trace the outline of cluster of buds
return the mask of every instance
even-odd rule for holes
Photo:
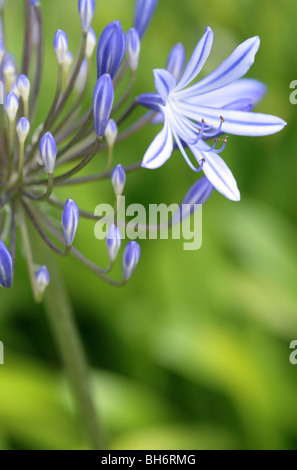
[[[154,118],[154,113],[147,114],[123,131],[119,129],[137,106],[136,99],[129,103],[138,65],[142,39],[154,12],[158,0],[136,0],[134,23],[125,35],[119,20],[112,22],[104,28],[98,40],[95,32],[91,27],[95,11],[95,0],[78,0],[78,12],[82,29],[80,46],[75,59],[69,48],[67,33],[58,29],[53,39],[53,47],[57,62],[57,81],[56,90],[42,123],[36,123],[35,112],[39,97],[43,61],[43,24],[41,4],[38,0],[25,0],[25,26],[22,64],[18,67],[12,54],[7,49],[2,27],[4,3],[0,9],[0,77],[5,90],[4,111],[0,118],[0,285],[8,289],[12,286],[14,274],[16,243],[19,237],[26,256],[35,301],[41,301],[46,288],[50,281],[50,275],[46,266],[35,264],[28,226],[29,222],[49,248],[59,256],[66,256],[71,253],[92,270],[101,279],[114,285],[123,285],[129,280],[140,259],[140,245],[134,241],[128,242],[124,248],[122,259],[122,280],[116,281],[109,276],[121,248],[122,240],[119,228],[112,222],[107,231],[106,243],[109,265],[106,269],[93,264],[73,245],[81,216],[95,221],[96,216],[85,210],[81,210],[73,200],[59,201],[53,194],[56,187],[110,179],[114,190],[115,199],[122,195],[126,180],[126,174],[140,168],[140,162],[126,167],[119,164],[113,168],[113,149],[118,140],[127,138]],[[100,153],[107,150],[108,156],[105,169],[100,173],[74,177],[82,170]],[[114,89],[126,73],[130,73],[130,80],[126,91],[118,101],[114,103]],[[85,114],[77,112],[86,98],[86,91],[90,85],[93,90],[93,100]],[[97,44],[97,83],[90,84],[90,69]],[[47,211],[40,202],[48,204],[53,210],[62,212],[62,216],[57,214],[56,223],[46,215]],[[179,64],[171,63],[172,71],[178,69]],[[110,118],[121,109],[121,113],[117,119]]]

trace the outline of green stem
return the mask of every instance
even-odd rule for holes
[[[77,328],[74,321],[73,314],[70,302],[62,280],[57,269],[50,256],[48,262],[52,275],[50,284],[45,299],[45,305],[57,344],[60,350],[67,373],[71,382],[78,406],[93,449],[96,450],[104,450],[104,439],[102,430],[99,424],[90,386],[90,380],[85,356],[79,336]]]

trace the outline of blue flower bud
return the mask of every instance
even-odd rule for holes
[[[181,43],[177,43],[172,49],[170,52],[167,60],[166,69],[178,80],[181,74],[185,61],[185,52],[184,47]]]
[[[117,72],[121,64],[125,54],[125,37],[120,21],[114,21],[106,26],[101,35],[98,42],[97,53],[97,78],[106,73],[110,74],[111,78],[113,79]]]
[[[53,44],[57,59],[58,63],[58,64],[62,64],[64,61],[68,48],[68,38],[65,32],[61,30],[57,30],[55,34]]]
[[[126,246],[124,251],[122,264],[123,274],[124,279],[127,280],[132,276],[133,272],[139,261],[141,252],[139,244],[135,241],[130,241]]]
[[[50,276],[48,270],[46,266],[42,266],[37,272],[35,276],[35,280],[38,293],[39,296],[43,294],[45,291],[50,282]]]
[[[9,54],[8,56],[6,53],[3,62],[3,74],[5,77],[11,77],[15,76],[16,72],[16,65],[13,56]]]
[[[57,153],[57,148],[55,140],[53,136],[50,132],[46,132],[48,133],[44,134],[40,141],[39,147],[41,158],[45,167],[46,171],[49,173],[53,173],[54,171]]]
[[[122,238],[120,230],[115,226],[117,225],[112,224],[108,229],[106,239],[106,245],[108,253],[109,259],[113,262],[116,258],[121,245],[121,240]]]
[[[13,278],[13,263],[12,258],[10,253],[2,241],[0,239],[0,284],[2,287],[9,288],[12,286]]]
[[[97,37],[95,31],[91,28],[89,28],[87,36],[86,53],[86,57],[90,59],[94,51],[95,47],[97,43]]]
[[[19,107],[19,102],[18,98],[15,93],[11,92],[9,92],[6,97],[5,104],[5,109],[7,114],[10,121],[14,121],[15,118]]]
[[[64,237],[65,245],[70,246],[72,245],[75,237],[78,225],[79,219],[79,211],[78,207],[74,201],[70,199],[68,199],[65,204],[62,215],[62,225]]]
[[[123,192],[126,180],[125,170],[121,164],[118,164],[113,170],[111,176],[111,180],[116,196],[121,196]]]
[[[131,70],[133,71],[137,70],[141,46],[139,34],[135,28],[131,28],[126,34],[126,53],[128,64]]]
[[[194,213],[195,209],[195,204],[197,205],[201,204],[202,205],[208,200],[212,193],[214,189],[213,185],[209,181],[206,177],[202,177],[197,181],[193,184],[184,197],[180,205],[180,210],[174,213],[172,219],[172,223],[179,223],[186,218]]]
[[[23,117],[19,119],[16,126],[16,131],[18,136],[19,142],[24,143],[27,138],[30,131],[30,123],[28,119],[24,117]]]
[[[90,27],[94,14],[95,6],[95,1],[93,0],[79,0],[78,3],[78,7],[81,24],[83,31],[87,31]]]
[[[112,119],[111,118],[108,122],[105,132],[105,136],[107,143],[109,147],[113,146],[116,140],[118,132],[118,128],[116,122]]]
[[[23,100],[26,101],[29,99],[30,91],[30,82],[27,76],[23,74],[19,76],[16,83],[20,94]]]
[[[113,87],[112,80],[109,74],[104,74],[98,79],[94,89],[93,102],[93,108],[94,120],[95,132],[98,137],[103,137],[108,123],[112,108],[114,96],[114,92]]]
[[[0,38],[0,64],[2,60],[5,53],[5,50],[3,41]]]
[[[146,30],[150,22],[158,2],[158,0],[136,0],[135,14],[134,21],[134,27],[138,32],[141,39]]]

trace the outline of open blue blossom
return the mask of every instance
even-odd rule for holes
[[[154,169],[163,165],[170,157],[174,147],[174,140],[190,167],[197,172],[202,169],[213,186],[226,197],[232,200],[240,200],[240,194],[235,180],[230,170],[218,154],[225,148],[226,138],[221,149],[217,149],[217,140],[211,148],[204,140],[216,137],[222,133],[249,136],[262,136],[272,134],[281,130],[287,124],[281,119],[271,115],[250,112],[254,106],[264,94],[265,88],[262,83],[249,79],[239,80],[249,69],[253,63],[260,44],[259,37],[250,38],[238,46],[231,55],[218,66],[213,72],[193,85],[189,86],[201,71],[209,55],[213,41],[213,31],[208,26],[204,35],[197,45],[178,82],[169,70],[161,69],[154,70],[155,84],[158,93],[149,93],[138,96],[139,103],[162,114],[164,126],[161,132],[157,135],[145,154],[142,163],[142,167]],[[199,166],[195,166],[187,155],[185,147],[189,147]]]

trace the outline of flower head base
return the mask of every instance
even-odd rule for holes
[[[58,64],[63,64],[68,48],[68,38],[65,32],[61,30],[57,30],[54,37],[54,40],[53,44],[57,59]]]
[[[240,197],[236,182],[230,170],[218,154],[223,150],[216,150],[216,144],[211,148],[205,140],[226,132],[231,134],[257,136],[272,134],[281,130],[285,124],[283,120],[274,116],[249,112],[250,106],[255,104],[263,94],[264,88],[262,84],[253,80],[239,80],[249,69],[253,62],[260,43],[258,37],[251,38],[240,45],[219,67],[206,77],[193,85],[189,86],[202,69],[211,49],[213,41],[213,31],[207,27],[205,33],[197,45],[178,82],[173,74],[167,70],[159,69],[154,71],[157,94],[143,94],[138,99],[140,104],[160,112],[163,116],[164,126],[162,130],[156,137],[147,151],[142,162],[143,167],[152,169],[157,168],[164,164],[171,155],[175,142],[191,169],[197,172],[202,169],[213,186],[227,198],[237,201]],[[189,147],[198,165],[193,164],[186,152],[185,147]]]
[[[107,232],[106,239],[106,245],[110,261],[113,262],[116,258],[121,245],[121,242],[122,238],[120,230],[115,226],[117,225],[111,224]]]
[[[53,173],[55,168],[56,159],[57,153],[57,146],[55,140],[53,136],[50,132],[48,132],[41,138],[40,142],[39,147],[41,158],[45,167],[46,171],[49,173]]]
[[[146,30],[150,22],[153,15],[158,2],[158,0],[136,0],[136,2],[134,24],[135,29],[138,31],[140,38],[142,37]]]
[[[125,37],[120,21],[115,21],[106,26],[101,35],[98,42],[97,53],[97,76],[98,78],[104,74],[109,74],[113,80],[121,64],[125,54]]]
[[[83,31],[87,32],[91,25],[93,19],[95,8],[95,0],[79,0],[78,3],[78,7],[80,18],[82,29]]]
[[[73,243],[77,231],[79,220],[79,209],[76,203],[72,199],[68,199],[65,204],[64,209],[62,215],[62,225],[64,237],[65,245],[70,247]]]
[[[2,287],[9,288],[12,286],[13,280],[13,263],[11,255],[9,251],[1,240],[0,241],[0,284]]]
[[[126,246],[124,251],[122,264],[123,272],[123,276],[125,280],[129,280],[132,275],[139,261],[141,252],[140,247],[138,243],[134,241],[130,241]]]
[[[112,108],[114,96],[113,84],[111,78],[109,74],[104,74],[98,79],[94,89],[93,104],[94,121],[95,131],[97,137],[102,138],[103,137],[108,123]]]

